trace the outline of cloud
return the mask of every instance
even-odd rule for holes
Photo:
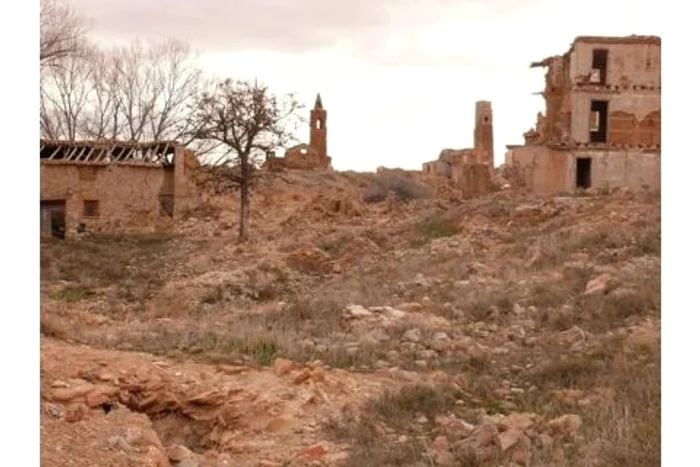
[[[120,41],[135,38],[175,38],[186,41],[203,52],[217,52],[265,49],[281,52],[304,53],[324,48],[337,47],[343,52],[385,66],[390,66],[407,61],[414,64],[435,63],[435,59],[428,54],[415,49],[415,36],[419,31],[434,26],[447,19],[473,24],[475,18],[512,16],[534,4],[539,0],[354,0],[350,2],[318,0],[198,0],[193,2],[157,0],[71,0],[77,9],[92,20],[96,32],[102,37]],[[458,56],[438,59],[452,61],[466,60]],[[399,50],[391,45],[402,42],[405,46]],[[470,44],[462,44],[467,50]]]

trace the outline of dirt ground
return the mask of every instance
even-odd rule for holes
[[[541,199],[508,190],[469,200],[457,201],[447,186],[430,191],[417,176],[288,172],[262,185],[253,195],[252,241],[243,245],[236,242],[236,199],[208,196],[206,208],[193,213],[172,232],[133,236],[107,236],[41,243],[41,463],[51,466],[583,466],[654,466],[660,463],[660,194],[647,191],[609,190]]]

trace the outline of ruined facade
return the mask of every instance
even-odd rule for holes
[[[290,148],[286,150],[284,157],[280,158],[272,156],[265,161],[263,167],[272,170],[285,168],[290,169],[300,169],[304,170],[319,169],[331,169],[331,159],[327,153],[327,112],[323,107],[320,94],[317,94],[316,100],[313,108],[310,112],[310,132],[308,144],[303,143]]]
[[[86,141],[78,142],[41,140],[40,148],[41,210],[41,236],[71,237],[82,232],[150,232],[179,218],[195,204],[196,192],[192,177],[199,163],[191,152],[175,142],[133,143],[108,141],[100,142]]]
[[[464,164],[483,164],[493,169],[493,156],[494,152],[493,141],[493,115],[490,101],[477,101],[475,107],[475,120],[473,134],[474,148],[454,149],[443,149],[436,160],[424,163],[423,166],[423,172],[425,173],[451,177],[459,171],[458,167]]]
[[[530,67],[546,67],[546,85],[542,94],[545,100],[545,114],[538,113],[536,126],[524,134],[524,144],[507,146],[506,166],[517,171],[520,182],[536,194],[546,195],[573,191],[578,188],[614,187],[621,186],[658,188],[660,184],[660,141],[661,97],[660,84],[661,38],[654,36],[602,37],[576,37],[568,52],[534,63]]]
[[[492,191],[493,187],[491,181],[494,157],[493,134],[493,115],[491,103],[487,101],[477,101],[475,107],[475,120],[473,134],[474,148],[456,149],[443,149],[436,160],[424,163],[423,168],[424,173],[448,178],[454,182],[455,186],[461,190],[464,197],[478,196]]]

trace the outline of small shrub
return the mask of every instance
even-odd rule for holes
[[[221,285],[217,285],[212,289],[206,291],[200,299],[200,302],[204,304],[214,304],[221,303],[225,301],[225,293],[224,289]]]
[[[363,202],[368,203],[376,203],[384,201],[388,195],[388,191],[386,188],[376,185],[367,189],[363,195]]]
[[[374,203],[384,201],[388,196],[390,192],[393,192],[398,200],[403,202],[420,199],[424,199],[430,197],[432,193],[430,188],[403,176],[393,174],[389,175],[376,176],[375,184],[369,187],[365,192],[363,196],[363,201],[367,203]]]
[[[279,332],[306,332],[313,336],[325,336],[340,329],[342,325],[341,305],[332,300],[312,300],[300,298],[295,298],[286,307],[267,312],[263,317],[263,326],[273,328]]]
[[[599,376],[605,374],[610,369],[610,355],[604,353],[596,352],[596,354],[576,357],[566,357],[548,364],[537,370],[531,377],[530,381],[539,387],[548,388],[569,388],[586,389],[592,387],[597,381]]]
[[[433,239],[452,236],[458,234],[461,230],[460,219],[455,216],[451,217],[438,214],[431,214],[417,224],[417,230],[422,236]]]
[[[367,408],[372,413],[379,419],[391,426],[400,428],[417,414],[422,414],[433,420],[437,414],[445,411],[455,403],[455,392],[446,388],[439,388],[422,384],[403,386],[398,392],[386,392],[377,398],[370,401]]]
[[[278,354],[279,351],[277,343],[273,340],[269,339],[260,339],[244,344],[241,350],[242,354],[250,356],[259,364],[263,366],[270,366]]]
[[[419,199],[428,198],[430,195],[430,189],[407,178],[396,176],[391,176],[386,179],[386,185],[387,189],[394,192],[398,200],[403,201],[409,201]]]
[[[40,333],[45,336],[60,339],[67,339],[70,335],[70,330],[66,323],[55,317],[44,315],[43,312],[40,321]]]
[[[504,204],[500,203],[494,203],[488,207],[488,213],[489,217],[494,218],[499,218],[506,217],[510,215],[510,211]]]
[[[70,287],[66,287],[51,294],[50,297],[55,300],[69,302],[69,303],[76,302],[86,299],[94,295],[94,292],[84,287],[79,287],[72,286]]]

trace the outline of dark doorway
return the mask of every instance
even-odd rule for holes
[[[608,105],[608,101],[601,101],[593,100],[591,102],[590,143],[603,143],[607,142]]]
[[[41,222],[41,236],[51,236],[62,239],[65,239],[65,200],[49,200],[40,202]]]
[[[591,169],[592,163],[591,158],[576,158],[576,188],[587,189],[591,187]]]
[[[597,84],[606,85],[607,64],[608,60],[608,49],[594,49],[592,57],[592,68],[597,75],[597,80],[598,81],[594,80]]]

